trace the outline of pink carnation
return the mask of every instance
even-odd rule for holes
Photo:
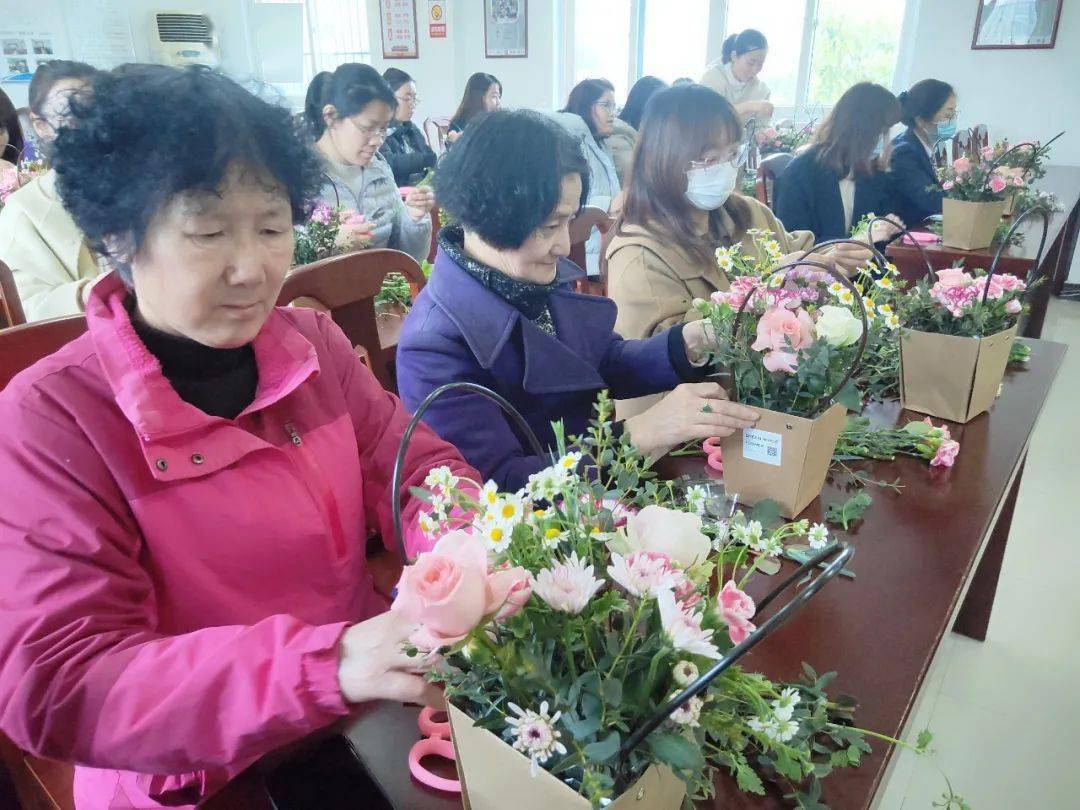
[[[994,150],[991,146],[988,145],[981,148],[980,152],[983,159],[988,160],[992,159]]]
[[[947,425],[943,423],[939,426],[934,425],[930,417],[926,416],[923,421],[924,423],[933,427],[940,431],[943,438],[947,440],[951,438],[951,432]]]
[[[1001,193],[1007,186],[1006,182],[1001,176],[994,174],[990,177],[988,185],[991,191],[995,193]]]
[[[949,439],[942,442],[937,451],[935,457],[931,460],[930,465],[937,467],[952,467],[958,454],[960,447],[959,442]]]
[[[958,174],[964,174],[971,170],[972,166],[970,159],[966,157],[961,157],[953,162],[953,169]]]
[[[733,309],[739,310],[748,297],[753,297],[764,289],[759,279],[748,276],[741,276],[732,279],[729,291],[719,291],[712,294],[711,299],[714,303],[725,303]]]
[[[775,308],[765,312],[758,321],[755,342],[750,346],[753,351],[766,352],[763,358],[763,364],[767,370],[774,372],[783,371],[790,374],[795,372],[798,360],[798,351],[808,347],[813,343],[813,322],[805,310],[800,308],[793,312],[789,309]]]
[[[738,588],[733,580],[729,580],[722,589],[718,606],[721,616],[727,625],[729,636],[733,644],[739,644],[746,639],[750,632],[756,629],[754,624],[750,622],[756,611],[756,607],[752,598]]]
[[[1005,305],[1005,312],[1011,315],[1016,315],[1021,313],[1024,307],[1018,299],[1010,299]]]

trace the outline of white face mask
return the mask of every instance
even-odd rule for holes
[[[697,168],[687,171],[688,183],[686,198],[695,207],[701,210],[710,211],[717,209],[723,205],[735,188],[739,168],[731,162],[721,162],[706,168]]]

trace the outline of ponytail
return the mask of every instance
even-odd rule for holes
[[[725,39],[722,45],[721,60],[723,64],[729,64],[735,56],[742,56],[756,50],[766,49],[768,45],[767,40],[761,32],[754,29],[747,29],[736,34],[732,34]]]
[[[317,139],[326,131],[323,109],[329,104],[335,108],[337,117],[349,117],[357,114],[371,102],[378,101],[385,103],[393,111],[397,106],[397,100],[389,85],[372,66],[356,63],[345,63],[337,67],[333,72],[323,71],[312,79],[305,98],[304,116],[313,136]]]

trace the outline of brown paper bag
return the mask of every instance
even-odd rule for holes
[[[491,732],[477,727],[467,715],[452,704],[447,704],[464,807],[468,810],[581,810],[591,810],[590,802],[556,777],[543,769],[532,777],[530,760]],[[666,767],[653,765],[624,793],[608,806],[608,810],[679,810],[685,795],[685,783]]]
[[[754,429],[738,430],[722,441],[725,489],[732,494],[737,493],[739,502],[751,506],[765,499],[776,500],[785,518],[793,518],[819,495],[825,481],[837,440],[846,422],[846,408],[836,403],[814,420],[755,407],[761,418]]]
[[[961,337],[901,329],[901,403],[904,408],[964,424],[989,409],[996,397],[1008,360],[1018,326],[983,338]]]
[[[971,202],[945,198],[943,202],[942,241],[944,246],[967,250],[978,250],[991,246],[997,226],[1001,219],[1005,208],[1005,201],[987,202]]]

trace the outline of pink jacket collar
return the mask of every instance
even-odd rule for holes
[[[211,416],[182,400],[162,373],[160,364],[136,335],[124,303],[129,292],[115,272],[96,282],[88,300],[86,314],[89,331],[103,370],[121,411],[136,430],[153,474],[160,480],[173,480],[207,474],[230,464],[264,442],[236,427],[236,421]],[[273,310],[253,342],[259,377],[255,398],[239,417],[273,406],[320,372],[315,348],[277,308]],[[191,458],[197,456],[202,460],[192,466]]]

